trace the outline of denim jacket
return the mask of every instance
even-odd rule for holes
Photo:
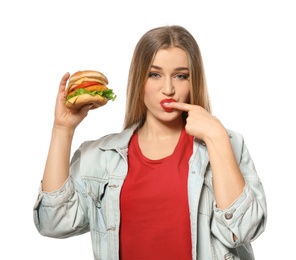
[[[42,192],[40,188],[37,200],[34,206],[34,222],[40,234],[49,237],[64,238],[85,233],[90,231],[91,235],[94,259],[113,260],[119,260],[120,194],[121,189],[128,170],[128,165],[127,161],[129,140],[137,126],[123,130],[121,133],[108,135],[94,141],[83,142],[72,157],[70,167],[70,176],[59,190],[52,192]],[[252,160],[241,135],[229,130],[229,135],[238,164],[245,179],[246,184],[242,193],[227,209],[223,210],[216,207],[213,193],[212,174],[207,148],[197,140],[194,141],[193,153],[189,162],[188,189],[188,198],[190,213],[192,249],[192,259],[209,260],[221,260],[231,259],[250,260],[254,259],[251,243],[265,230],[267,212],[265,194],[260,180],[257,174]],[[233,233],[236,237],[235,241]]]

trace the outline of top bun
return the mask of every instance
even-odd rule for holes
[[[106,76],[102,73],[98,71],[92,70],[86,70],[82,71],[78,71],[71,75],[69,79],[69,82],[74,82],[81,78],[86,77],[94,79],[99,79],[105,82],[106,86],[108,84],[108,80]]]
[[[80,82],[82,78],[84,82],[85,81],[96,81],[104,85],[106,85],[109,83],[107,77],[102,73],[98,71],[92,70],[84,70],[82,71],[78,71],[71,75],[68,82],[68,86],[67,88],[70,92],[71,87],[74,85],[79,84],[79,80]]]

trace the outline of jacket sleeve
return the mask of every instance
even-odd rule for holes
[[[242,193],[233,203],[229,208],[222,210],[216,207],[214,202],[214,212],[211,226],[212,232],[222,243],[228,247],[235,247],[249,243],[254,240],[265,230],[267,215],[266,199],[262,184],[258,176],[253,162],[247,148],[241,135],[235,133],[231,133],[231,140],[234,152],[241,171],[244,177],[246,184]],[[235,240],[233,235],[237,238]]]
[[[85,198],[85,193],[81,185],[76,180],[71,177],[69,177],[61,188],[53,192],[42,192],[41,185],[40,187],[38,197],[33,208],[34,222],[35,225],[40,234],[45,236],[57,238],[64,238],[84,233],[89,231],[89,223],[87,215],[87,208]],[[76,151],[72,165],[72,170],[79,168],[79,161],[78,159],[79,155]]]

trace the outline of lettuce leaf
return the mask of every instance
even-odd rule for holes
[[[114,94],[112,89],[103,90],[99,91],[96,90],[91,92],[88,91],[83,88],[80,88],[76,90],[74,94],[68,96],[67,99],[68,100],[73,97],[83,94],[88,94],[93,96],[98,95],[102,96],[110,100],[114,101],[116,99],[116,95]]]

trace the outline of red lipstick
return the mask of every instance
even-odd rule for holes
[[[167,103],[176,102],[176,100],[172,99],[165,99],[161,101],[160,104],[163,109],[167,112],[171,112],[175,109],[168,107],[166,107],[165,104]]]

